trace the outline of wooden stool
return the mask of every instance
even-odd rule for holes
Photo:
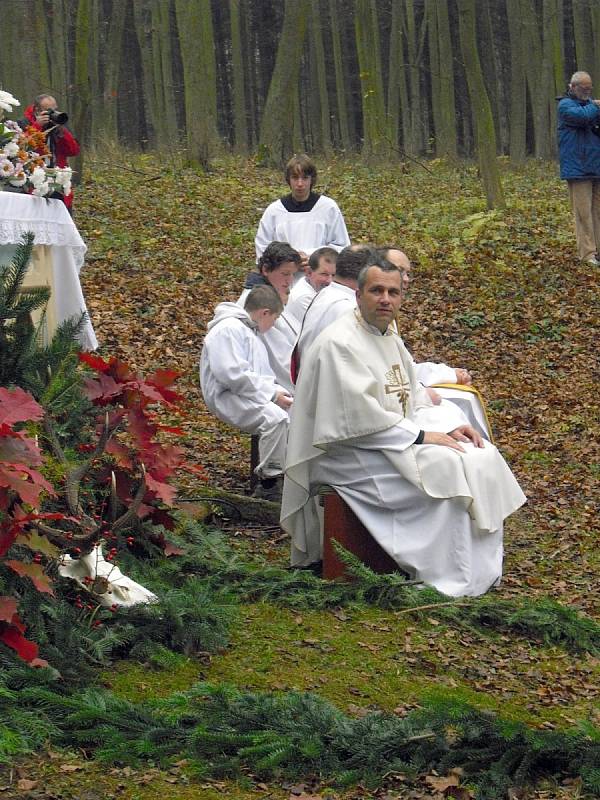
[[[321,488],[319,494],[324,506],[323,569],[323,578],[328,579],[342,578],[349,579],[347,569],[335,551],[332,540],[337,541],[343,548],[351,553],[376,573],[387,573],[399,571],[398,565],[380,546],[337,492],[329,486]]]

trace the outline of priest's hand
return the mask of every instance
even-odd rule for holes
[[[430,431],[424,433],[423,444],[431,444],[445,446],[457,450],[461,452],[465,452],[464,448],[454,439],[452,435],[440,432],[428,432]]]
[[[456,377],[456,383],[460,385],[472,385],[472,377],[468,370],[461,368],[455,369]]]
[[[483,448],[484,444],[482,436],[470,425],[463,425],[455,429],[449,433],[449,436],[456,440],[456,441],[467,442],[471,441],[475,447]]]
[[[293,398],[288,394],[284,392],[279,392],[276,396],[274,401],[276,405],[285,410],[288,410],[291,406],[293,402]]]
[[[442,400],[441,395],[434,389],[429,387],[425,387],[427,393],[434,406],[435,405],[440,405]]]

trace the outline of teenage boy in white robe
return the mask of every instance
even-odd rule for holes
[[[322,549],[318,518],[311,497],[322,483],[332,485],[348,504],[379,544],[411,576],[451,596],[480,595],[501,580],[503,553],[503,520],[525,502],[524,494],[496,448],[479,435],[454,404],[443,401],[435,408],[425,389],[417,380],[412,360],[393,324],[402,300],[403,284],[401,272],[373,250],[358,280],[357,309],[349,311],[322,332],[304,356],[296,391],[289,435],[281,519],[282,527],[292,535],[292,565],[305,566],[320,560]],[[422,423],[421,410],[427,411],[427,425]]]
[[[259,435],[259,463],[254,471],[260,480],[254,495],[273,501],[280,499],[289,420],[288,411],[292,404],[292,398],[284,387],[279,385],[269,364],[267,352],[259,337],[272,327],[284,308],[278,294],[270,285],[254,287],[245,298],[244,309],[235,303],[225,302],[216,306],[214,319],[209,324],[200,359],[200,383],[205,402],[210,411],[223,421],[248,433]]]
[[[259,224],[255,240],[257,262],[269,243],[273,241],[287,242],[301,254],[303,270],[312,252],[319,247],[328,246],[338,251],[349,245],[350,241],[343,216],[335,201],[324,195],[320,195],[313,191],[317,178],[316,164],[305,153],[291,157],[285,167],[285,179],[291,189],[290,194],[280,198],[269,205],[263,214]]]

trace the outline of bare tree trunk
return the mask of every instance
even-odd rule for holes
[[[507,0],[507,13],[510,43],[510,126],[509,149],[511,159],[517,164],[521,164],[525,161],[526,151],[526,80],[525,57],[525,43],[520,10],[520,0]]]
[[[329,0],[330,21],[333,47],[337,108],[338,121],[341,145],[344,150],[349,151],[352,147],[353,143],[351,137],[348,118],[348,108],[346,100],[346,82],[344,76],[341,41],[339,26],[339,17],[337,4],[337,0]]]
[[[74,115],[74,127],[81,145],[79,154],[72,163],[76,184],[82,180],[84,168],[85,145],[89,140],[90,121],[89,116],[91,104],[89,74],[89,54],[91,7],[91,0],[78,0],[75,31],[76,37],[74,74],[75,74]]]
[[[497,161],[494,123],[490,103],[483,77],[477,46],[475,21],[476,17],[475,0],[457,0],[459,19],[460,40],[472,111],[479,166],[489,209],[506,206]]]
[[[311,0],[311,19],[312,41],[313,40],[320,113],[320,137],[322,150],[326,157],[331,157],[331,123],[326,70],[325,53],[324,49],[320,7],[319,0]]]
[[[240,0],[230,0],[229,4],[230,10],[230,25],[232,49],[231,54],[231,61],[233,81],[233,108],[234,130],[234,148],[237,153],[246,153],[248,149],[248,122],[246,114],[246,100],[240,15]]]
[[[187,142],[191,159],[207,169],[218,140],[216,123],[217,115],[215,50],[210,0],[176,0],[177,22],[183,66],[185,91],[185,107]]]
[[[355,9],[355,30],[361,83],[363,122],[363,143],[362,154],[368,160],[376,160],[390,155],[390,144],[386,127],[386,120],[380,59],[376,56],[380,52],[379,41],[379,34],[376,15],[376,8],[371,0],[356,0]]]
[[[294,133],[289,123],[295,115],[298,79],[308,11],[308,0],[286,0],[283,27],[280,37],[275,66],[272,76],[262,120],[259,147],[259,162],[264,165],[280,166],[292,152]]]

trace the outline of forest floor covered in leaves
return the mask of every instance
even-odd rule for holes
[[[468,368],[486,401],[496,440],[528,496],[528,504],[507,522],[505,578],[494,596],[526,603],[547,596],[598,620],[600,616],[598,533],[600,461],[598,336],[600,325],[599,269],[577,262],[565,186],[557,179],[555,165],[531,163],[517,171],[502,161],[507,211],[486,212],[475,166],[434,163],[374,169],[338,160],[321,169],[318,188],[335,198],[344,213],[352,241],[400,245],[413,261],[414,280],[402,310],[404,338],[417,360],[436,360]],[[187,406],[182,443],[193,462],[204,465],[209,484],[243,494],[248,492],[249,440],[215,420],[203,406],[197,380],[197,363],[207,323],[217,302],[236,299],[254,262],[254,235],[263,207],[285,191],[279,173],[258,169],[252,161],[223,158],[207,176],[193,172],[176,159],[159,162],[155,155],[130,157],[121,169],[122,155],[96,153],[89,156],[87,177],[75,196],[75,220],[90,249],[81,282],[103,355],[118,355],[143,372],[161,367],[178,369]],[[227,649],[201,663],[190,659],[175,672],[157,672],[121,663],[109,681],[113,690],[131,698],[143,698],[191,685],[195,680],[226,681],[244,689],[276,691],[305,688],[326,698],[352,717],[380,707],[403,716],[430,692],[437,689],[541,730],[565,730],[584,720],[600,727],[599,659],[494,630],[468,632],[441,619],[364,607],[298,611],[256,601],[242,606]],[[22,797],[89,798],[204,798],[411,798],[452,796],[452,777],[429,775],[405,783],[397,777],[380,790],[327,788],[317,782],[264,784],[248,778],[245,784],[190,780],[182,763],[167,772],[113,768],[104,774],[74,753],[50,753],[41,766],[21,766]],[[284,564],[289,544],[278,529],[228,524],[226,533],[243,557]],[[576,798],[579,785],[544,784],[528,797]],[[0,774],[0,796],[15,796]],[[194,484],[183,482],[182,495],[194,495]],[[466,785],[455,797],[472,797]]]

